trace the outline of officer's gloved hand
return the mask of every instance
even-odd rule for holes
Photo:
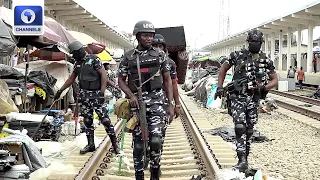
[[[262,85],[258,86],[258,87],[260,94],[261,92],[265,92],[266,91],[266,87],[263,85]]]
[[[60,90],[58,90],[55,95],[54,98],[54,100],[58,100],[60,97],[62,93],[62,91]]]
[[[138,100],[134,94],[130,99],[129,102],[130,102],[130,106],[131,108],[135,108],[139,109],[139,104]]]
[[[222,94],[223,96],[224,89],[222,87],[218,87],[215,94],[214,99],[215,101],[217,98],[218,97],[221,99]]]

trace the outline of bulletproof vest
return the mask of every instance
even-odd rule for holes
[[[139,87],[139,78],[137,66],[137,56],[139,55],[140,68],[141,76],[141,81],[143,85],[142,87],[142,91],[149,91],[162,88],[162,76],[160,66],[160,60],[159,58],[161,54],[160,53],[157,49],[149,49],[145,54],[141,55],[138,54],[138,52],[131,53],[127,55],[129,71],[128,78],[128,85],[130,89],[133,93],[137,92],[137,87]]]
[[[268,62],[268,60],[264,53],[263,53],[252,55],[246,50],[243,50],[239,52],[239,53],[236,60],[234,76],[233,75],[233,80],[239,80],[245,78],[247,78],[249,86],[249,88],[255,88],[257,85],[256,81],[263,85],[266,85],[267,83]]]
[[[93,68],[92,60],[96,58],[96,56],[94,55],[87,55],[85,58],[83,63],[81,63],[79,78],[79,85],[81,89],[90,90],[99,90],[101,87],[101,78],[99,72]]]

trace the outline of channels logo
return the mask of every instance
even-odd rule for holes
[[[14,34],[17,35],[29,35],[33,36],[42,35],[43,33],[43,16],[44,18],[43,12],[43,8],[44,7],[35,5],[25,6],[20,6],[18,5],[14,7]]]

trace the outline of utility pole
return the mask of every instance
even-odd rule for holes
[[[221,40],[229,36],[230,34],[230,0],[220,0],[219,19],[219,27],[218,36],[218,40]]]

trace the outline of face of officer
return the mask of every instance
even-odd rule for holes
[[[72,54],[74,59],[79,61],[80,60],[81,60],[85,57],[86,53],[84,49],[85,48],[81,48],[78,50],[76,50],[70,53]]]
[[[249,41],[248,43],[248,45],[249,43],[248,48],[251,53],[259,53],[262,45],[262,42],[260,41]]]
[[[152,46],[156,47],[154,48],[158,48],[162,50],[163,52],[164,50],[164,45],[162,44],[156,44]]]
[[[143,47],[147,47],[147,48],[151,47],[153,41],[154,33],[139,33],[137,38],[139,42]]]

